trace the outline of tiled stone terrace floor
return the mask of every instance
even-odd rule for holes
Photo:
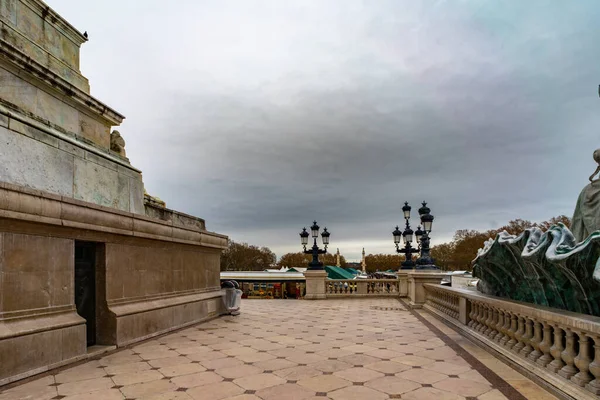
[[[113,400],[133,399],[156,400],[208,400],[225,399],[246,400],[399,399],[411,400],[426,399],[444,400],[551,399],[551,395],[503,364],[491,364],[491,370],[480,361],[486,358],[483,351],[460,337],[447,335],[432,325],[426,313],[410,312],[396,299],[337,299],[321,301],[271,300],[243,300],[241,316],[227,316],[146,341],[87,362],[35,378],[0,393],[0,400],[16,399]],[[502,374],[495,374],[494,367]]]

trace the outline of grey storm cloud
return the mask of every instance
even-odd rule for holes
[[[577,196],[594,166],[590,153],[599,146],[600,102],[597,92],[599,77],[600,8],[595,1],[376,1],[180,1],[174,2],[109,0],[92,4],[71,0],[53,0],[49,4],[78,28],[90,32],[90,40],[82,49],[82,72],[89,77],[93,94],[128,117],[120,130],[127,142],[127,152],[134,165],[143,170],[147,191],[164,199],[170,207],[205,218],[209,229],[230,235],[232,239],[270,247],[279,255],[298,250],[298,232],[315,218],[332,232],[331,243],[350,259],[359,259],[362,246],[369,252],[392,252],[391,230],[401,222],[401,204],[407,199],[416,211],[421,200],[427,200],[435,216],[433,242],[447,241],[458,228],[489,229],[516,217],[540,221],[560,214],[571,214]]]

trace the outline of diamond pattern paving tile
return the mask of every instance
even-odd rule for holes
[[[412,381],[403,379],[395,376],[384,377],[369,381],[365,383],[365,386],[381,391],[390,395],[400,395],[404,393],[409,392],[416,389],[421,387],[420,384]]]
[[[276,371],[273,373],[276,375],[289,380],[299,380],[312,377],[317,376],[322,374],[322,372],[314,368],[306,366],[298,366]]]
[[[465,398],[456,394],[448,392],[431,387],[425,387],[401,395],[401,400],[454,400],[465,400]]]
[[[179,387],[189,388],[199,386],[205,385],[222,381],[224,379],[213,372],[207,371],[208,372],[203,372],[176,377],[171,379],[171,383],[172,382]]]
[[[351,386],[338,390],[328,393],[329,397],[335,400],[383,400],[388,398],[388,395],[383,393],[364,386]]]
[[[350,368],[335,372],[334,375],[342,378],[347,380],[351,382],[363,383],[371,380],[379,378],[385,375],[372,369],[362,368]]]
[[[245,389],[250,390],[258,390],[267,388],[273,386],[280,385],[286,383],[286,380],[272,374],[263,374],[251,375],[242,377],[234,380],[233,382],[239,386]]]
[[[258,391],[256,395],[265,400],[302,400],[310,398],[316,394],[314,392],[301,386],[294,384],[283,384],[274,386]]]
[[[475,397],[485,393],[491,390],[493,388],[490,385],[465,379],[455,378],[450,378],[437,382],[432,385],[436,388],[457,394],[463,396]]]
[[[411,368],[413,369],[407,370],[397,374],[397,376],[406,379],[423,384],[430,384],[446,379],[448,379],[447,375],[432,371],[421,369]]]
[[[380,361],[375,363],[366,365],[363,367],[373,370],[386,374],[389,373],[394,374],[410,369],[411,367],[407,365],[401,363],[390,361]]]
[[[327,392],[338,389],[348,386],[352,385],[352,382],[336,376],[332,375],[323,375],[305,379],[298,381],[297,384],[311,390],[315,392]]]
[[[447,344],[448,337],[441,336],[395,299],[362,298],[353,300],[333,299],[325,301],[243,300],[241,315],[222,317],[135,345],[38,379],[13,387],[0,393],[0,400],[30,399],[103,400],[131,399],[142,400],[319,400],[399,399],[406,400],[505,400],[506,386],[496,388],[480,373],[481,367],[471,366],[455,348]]]

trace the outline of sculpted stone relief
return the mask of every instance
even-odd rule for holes
[[[118,154],[123,157],[126,157],[125,146],[125,141],[122,137],[119,131],[115,130],[110,134],[110,149],[114,152]]]

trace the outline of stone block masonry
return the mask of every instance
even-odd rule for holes
[[[227,246],[227,237],[207,231],[204,220],[145,201],[141,171],[132,166],[125,152],[125,138],[112,129],[123,121],[123,116],[90,95],[88,80],[79,72],[79,48],[88,39],[41,0],[0,0],[0,386],[42,372],[89,357],[97,346],[120,347],[223,314],[219,276],[221,251]]]

